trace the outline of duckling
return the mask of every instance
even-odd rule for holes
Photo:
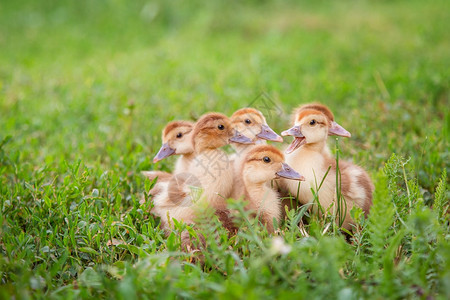
[[[163,144],[153,160],[154,164],[155,163],[171,155],[181,155],[177,160],[174,171],[174,174],[186,172],[193,157],[193,149],[191,135],[193,127],[193,123],[192,122],[180,120],[181,121],[173,121],[168,123],[162,131],[162,138]],[[162,187],[158,185],[162,182],[170,180],[172,176],[171,173],[160,171],[143,171],[142,174],[150,180],[154,180],[157,176],[158,181],[149,192],[149,195],[154,196],[161,191]],[[143,198],[141,202],[145,201]]]
[[[330,166],[331,168],[318,192],[318,199],[325,212],[333,204],[336,211],[336,162],[329,149],[326,142],[329,135],[348,137],[352,135],[336,122],[332,113],[326,106],[319,104],[307,104],[297,109],[294,114],[294,126],[282,133],[283,137],[289,135],[294,136],[294,141],[286,150],[286,161],[307,178],[306,182],[299,186],[291,181],[281,180],[281,185],[293,195],[297,197],[300,203],[304,204],[312,202],[314,198],[311,187],[315,192]],[[372,200],[372,195],[374,187],[367,173],[359,166],[340,160],[339,164],[341,188],[341,193],[344,199],[346,208],[343,214],[343,227],[347,229],[351,228],[352,221],[349,213],[354,204],[360,207],[368,215]]]
[[[236,111],[230,118],[232,126],[242,134],[252,140],[256,144],[266,144],[266,140],[270,141],[279,142],[283,141],[282,137],[277,134],[269,127],[263,114],[258,110],[251,108],[243,108]],[[242,163],[245,158],[247,153],[253,148],[254,144],[231,143],[232,148],[237,152],[230,158],[233,162],[234,176],[233,189],[230,197],[236,199],[241,198],[244,194],[243,183],[240,176]]]
[[[230,141],[239,142],[251,143],[251,140],[245,137],[238,132],[233,133],[228,117],[217,113],[210,113],[203,116],[195,123],[191,137],[194,153],[188,172],[174,174],[169,180],[161,182],[158,186],[158,192],[153,199],[154,206],[151,212],[161,218],[162,228],[169,229],[171,218],[188,223],[193,223],[195,218],[197,206],[195,202],[204,199],[207,204],[219,211],[218,216],[222,219],[226,211],[226,200],[230,193],[232,180],[232,170],[225,152],[217,148],[227,145]],[[203,190],[203,194],[200,198],[197,194],[199,190]]]
[[[180,173],[188,171],[189,166],[192,161],[194,149],[193,148],[191,136],[194,124],[192,122],[184,121],[173,121],[168,123],[163,130],[162,137],[163,144],[155,157],[154,156],[153,162],[155,163],[171,155],[181,155],[176,162],[174,173]]]
[[[281,151],[270,145],[256,145],[247,154],[242,164],[242,170],[240,175],[241,179],[244,184],[244,199],[248,202],[246,209],[256,212],[259,216],[261,221],[266,227],[270,233],[274,233],[274,227],[273,220],[276,219],[279,223],[281,216],[281,202],[278,193],[269,186],[270,181],[279,178],[283,178],[291,180],[304,181],[305,178],[284,162],[284,156]]]

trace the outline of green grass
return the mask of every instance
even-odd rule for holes
[[[448,299],[450,295],[450,251],[448,211],[449,135],[450,22],[448,1],[291,1],[202,2],[198,1],[101,1],[2,1],[0,9],[0,298],[203,298],[272,298],[425,298]],[[139,204],[140,197],[149,186],[139,172],[152,169],[171,170],[173,157],[156,165],[150,162],[160,145],[160,131],[172,119],[193,119],[210,110],[229,114],[257,99],[252,104],[268,114],[268,123],[278,132],[289,127],[289,111],[305,102],[318,101],[331,107],[339,123],[352,133],[352,139],[340,140],[340,158],[352,160],[368,169],[376,186],[374,205],[367,220],[357,211],[353,212],[359,224],[350,238],[334,230],[325,230],[327,221],[309,217],[305,238],[297,225],[305,210],[291,211],[277,234],[291,247],[289,254],[278,254],[265,230],[242,216],[243,230],[230,239],[214,218],[206,216],[197,229],[207,237],[208,250],[201,256],[180,252],[181,225],[166,239],[157,220],[148,213],[150,203]],[[273,111],[264,111],[268,98]]]

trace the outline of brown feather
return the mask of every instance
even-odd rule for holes
[[[277,156],[278,160],[284,161],[284,154],[278,149],[271,145],[259,145],[250,150],[245,159],[246,162],[258,159],[259,160],[261,156],[265,153],[271,154]],[[242,169],[241,167],[241,171],[242,173]]]
[[[330,109],[324,105],[322,104],[316,103],[312,103],[310,104],[306,104],[301,106],[294,111],[294,116],[296,116],[302,111],[308,110],[312,110],[317,111],[323,114],[327,117],[329,121],[334,121],[334,116]],[[301,119],[302,118],[297,118],[297,120]]]
[[[243,115],[250,114],[256,114],[262,116],[262,113],[259,111],[253,108],[242,108],[233,113],[234,114],[230,117],[233,118]]]
[[[362,208],[366,216],[369,214],[370,209],[372,205],[372,200],[373,196],[374,186],[370,179],[370,178],[366,172],[363,172],[357,179],[358,184],[362,186],[363,187],[366,194],[366,200]]]
[[[147,171],[149,172],[144,172],[143,175],[151,181],[158,177],[158,181],[165,181],[169,179],[172,175],[172,174],[167,172],[161,171]]]
[[[218,218],[220,222],[221,222],[224,228],[232,235],[237,233],[238,227],[234,224],[233,219],[229,210],[227,209],[217,209],[215,212],[215,214]]]
[[[258,123],[265,123],[265,119],[262,113],[259,111],[253,108],[244,108],[237,110],[230,118],[232,124],[235,124],[240,122],[244,119],[240,117],[248,117],[252,119]]]
[[[226,138],[227,142],[232,133],[230,122],[227,116],[220,113],[209,113],[202,116],[195,124],[193,130],[192,139],[192,143],[196,151],[202,150],[199,147],[206,148],[218,148],[220,147],[218,142],[223,143],[220,136],[217,133],[217,127],[207,124],[216,121],[223,121],[223,125],[225,126],[224,133],[224,138]],[[213,143],[208,143],[202,139],[208,139],[213,141]],[[198,145],[199,141],[205,143],[205,145]]]
[[[273,233],[274,231],[273,217],[272,219],[270,215],[269,215],[264,212],[263,211],[260,215],[259,219],[264,226],[265,226],[269,233]]]
[[[194,124],[192,122],[180,120],[179,121],[175,121],[169,122],[163,130],[163,136],[167,136],[171,131],[177,128],[184,127],[193,127]]]

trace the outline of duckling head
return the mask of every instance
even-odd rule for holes
[[[256,145],[247,155],[244,162],[242,171],[245,177],[251,182],[256,184],[265,182],[282,177],[288,179],[304,181],[305,178],[284,162],[284,156],[282,152],[273,146],[269,145]]]
[[[194,152],[191,136],[194,124],[192,122],[184,121],[173,121],[169,122],[163,130],[162,136],[162,140],[163,144],[155,157],[154,156],[153,162],[159,161],[171,155],[184,154],[189,154]]]
[[[294,140],[290,146],[286,149],[286,153],[291,153],[301,146],[307,144],[324,143],[329,135],[334,135],[346,137],[351,137],[350,133],[337,123],[334,121],[334,117],[331,111],[326,106],[319,104],[308,104],[302,106],[296,110],[294,117],[294,127],[282,132],[282,136],[294,136]]]
[[[282,137],[277,134],[268,126],[265,118],[263,114],[259,111],[255,109],[251,108],[243,108],[238,110],[232,115],[230,119],[233,127],[242,134],[247,137],[254,141],[261,139],[278,142],[282,142],[283,141]]]
[[[228,117],[219,113],[207,113],[198,119],[193,128],[192,141],[195,151],[201,151],[207,149],[214,149],[219,148],[228,144],[231,142],[242,143],[252,143],[251,140],[232,128],[231,123]]]

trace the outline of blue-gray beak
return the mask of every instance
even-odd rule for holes
[[[304,176],[303,176],[297,172],[288,165],[286,163],[282,163],[282,169],[276,173],[277,176],[285,178],[294,180],[305,181],[305,180]]]
[[[303,138],[304,136],[301,131],[301,127],[299,124],[298,126],[294,126],[291,128],[287,130],[282,132],[281,135],[284,136],[290,136],[299,137]]]
[[[153,162],[155,163],[171,155],[175,154],[175,150],[169,147],[168,143],[164,143],[160,149],[155,157],[154,156]]]
[[[239,131],[235,130],[234,136],[229,139],[230,142],[232,142],[244,144],[254,144],[254,142],[249,138],[240,133]]]
[[[281,136],[280,136],[269,127],[268,125],[264,124],[261,127],[261,132],[257,135],[255,135],[259,138],[271,141],[278,142],[283,142],[283,140]]]

